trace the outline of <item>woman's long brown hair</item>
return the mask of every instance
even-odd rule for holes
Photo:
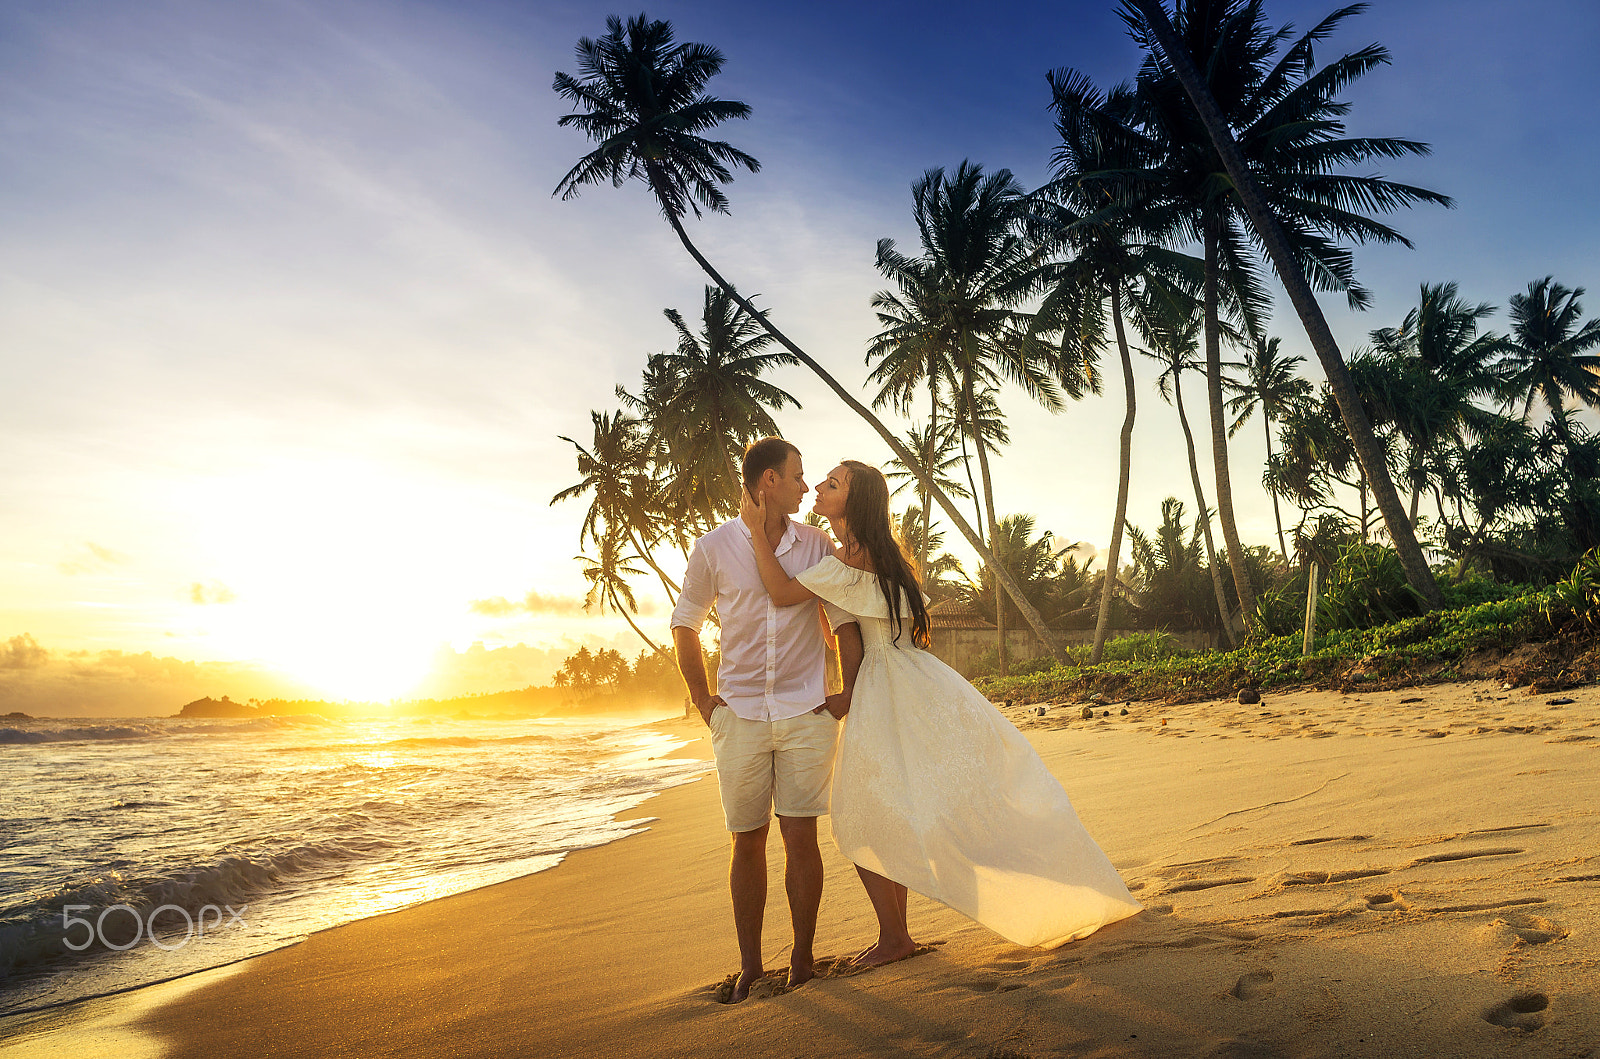
[[[929,618],[914,565],[894,532],[890,521],[886,480],[879,469],[858,461],[844,460],[841,464],[851,472],[844,508],[847,532],[868,556],[886,600],[895,629],[895,642],[903,630],[901,599],[908,601],[911,612],[911,639],[917,647],[925,649],[930,645]]]

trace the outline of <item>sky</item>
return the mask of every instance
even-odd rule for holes
[[[549,500],[578,477],[568,436],[587,442],[590,409],[612,410],[614,386],[636,387],[646,356],[675,342],[662,308],[697,312],[705,281],[640,187],[596,187],[565,203],[549,193],[589,144],[555,122],[567,109],[549,87],[556,70],[574,72],[573,43],[636,9],[586,2],[15,0],[0,6],[0,359],[0,707],[120,712],[192,691],[369,698],[488,691],[542,680],[579,643],[640,649],[620,619],[584,613],[577,533],[585,504]],[[764,163],[728,186],[733,212],[689,224],[704,253],[847,386],[864,389],[878,238],[915,250],[908,186],[926,169],[971,159],[1035,187],[1049,175],[1048,69],[1072,65],[1104,87],[1133,75],[1140,59],[1109,3],[767,5],[694,1],[645,9],[728,57],[713,94],[748,101],[754,113],[721,133]],[[1417,208],[1393,219],[1416,247],[1361,247],[1355,260],[1374,303],[1364,314],[1324,298],[1333,332],[1348,353],[1415,303],[1419,283],[1456,280],[1467,298],[1499,305],[1542,275],[1594,290],[1585,308],[1600,316],[1593,177],[1600,152],[1600,9],[1585,1],[1377,3],[1319,49],[1319,63],[1378,40],[1394,60],[1348,89],[1352,133],[1425,139],[1433,154],[1362,169],[1448,193],[1458,208]],[[1062,541],[1109,541],[1121,396],[1111,389],[1053,416],[1013,391],[1002,396],[1015,440],[994,466],[1000,512],[1030,512]],[[815,480],[843,457],[884,462],[883,443],[800,367],[772,376],[804,405],[779,419]],[[1191,499],[1176,422],[1142,366],[1129,519],[1154,524],[1163,496]],[[1259,487],[1261,432],[1246,430],[1231,454],[1240,532],[1248,543],[1274,538],[1271,504]],[[1332,7],[1270,1],[1269,18],[1307,28]],[[1271,332],[1314,363],[1299,324],[1281,298]],[[665,637],[666,602],[641,582],[642,624]]]

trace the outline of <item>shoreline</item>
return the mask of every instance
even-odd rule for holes
[[[711,1000],[716,984],[738,965],[725,889],[726,839],[710,775],[655,794],[651,826],[623,841],[573,853],[553,869],[330,929],[138,1005],[121,997],[121,1034],[146,1051],[94,1051],[60,1033],[0,1045],[5,1056],[444,1055],[949,1055],[1091,1054],[1108,1056],[1577,1055],[1599,1047],[1600,812],[1588,790],[1600,747],[1600,688],[1577,688],[1564,707],[1478,681],[1406,693],[1268,695],[1259,707],[1225,702],[1139,707],[1090,722],[1010,711],[1067,787],[1084,821],[1146,906],[1146,912],[1055,951],[1020,948],[913,894],[912,930],[933,952],[863,974],[818,980],[790,993],[727,1007]],[[817,941],[819,958],[855,952],[874,926],[853,872],[823,835],[827,879]],[[766,965],[784,964],[787,923],[776,838],[769,853]],[[684,736],[699,726],[668,720],[657,727]]]

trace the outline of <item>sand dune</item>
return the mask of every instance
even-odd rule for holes
[[[1081,720],[1081,705],[1010,711],[1069,789],[1084,820],[1147,908],[1144,913],[1054,952],[1016,947],[944,908],[912,896],[912,926],[927,952],[862,974],[833,964],[822,978],[789,993],[771,981],[740,1005],[717,1003],[718,988],[737,962],[724,885],[725,843],[712,779],[664,793],[642,810],[660,818],[647,833],[573,856],[555,870],[318,934],[303,944],[188,983],[182,996],[93,1002],[69,1025],[14,1027],[4,1055],[88,1055],[141,1035],[149,1054],[176,1056],[733,1056],[1216,1057],[1600,1055],[1600,781],[1600,688],[1537,696],[1477,682],[1363,695],[1316,692],[1268,696],[1262,705],[1100,703],[1094,720]],[[872,936],[871,913],[850,869],[823,838],[829,873],[817,945],[832,957],[857,952]],[[787,920],[776,848],[768,916],[768,967],[784,965]]]

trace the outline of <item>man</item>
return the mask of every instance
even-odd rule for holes
[[[775,608],[764,588],[755,561],[750,529],[737,517],[700,538],[693,549],[671,626],[678,664],[692,700],[711,731],[723,809],[732,841],[729,880],[742,967],[731,999],[745,999],[753,982],[762,977],[761,932],[767,893],[766,841],[775,810],[785,849],[785,881],[794,937],[787,984],[794,988],[813,977],[813,941],[824,878],[815,820],[828,811],[832,761],[840,719],[846,714],[863,650],[859,627],[844,611],[810,602]],[[778,437],[751,442],[743,457],[743,481],[752,496],[764,495],[768,515],[764,530],[782,566],[793,576],[833,552],[827,533],[788,518],[798,511],[807,492],[799,449]],[[711,607],[716,605],[722,631],[717,695],[709,691],[699,634]],[[818,616],[837,632],[845,691],[826,696],[824,631]]]

